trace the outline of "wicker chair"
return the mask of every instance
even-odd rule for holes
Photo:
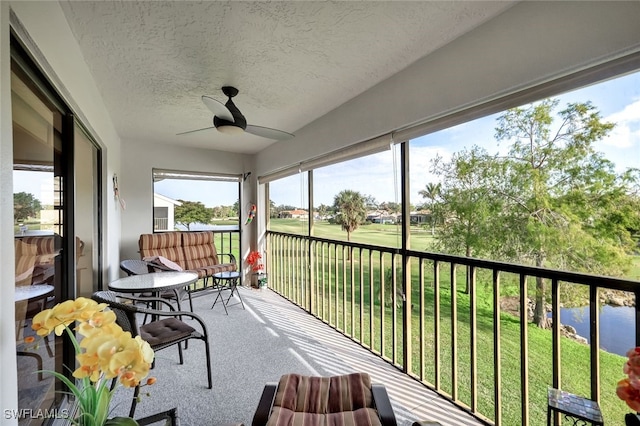
[[[157,351],[174,345],[178,347],[180,364],[183,364],[183,351],[181,343],[193,339],[198,339],[203,341],[205,345],[207,369],[208,388],[212,390],[212,376],[210,350],[207,327],[203,320],[198,315],[188,312],[174,311],[172,305],[162,298],[143,298],[131,296],[118,295],[111,291],[99,291],[93,294],[92,298],[99,303],[106,303],[116,315],[116,322],[125,331],[131,332],[132,336],[140,335],[142,339],[148,342],[153,350]],[[165,304],[169,306],[170,311],[151,310],[131,303],[122,303],[119,299],[129,300],[135,302],[153,302]],[[137,314],[149,314],[153,318],[164,317],[152,321],[139,327],[136,318]],[[201,332],[181,320],[182,317],[187,317],[199,322]],[[139,387],[136,387],[129,416],[133,417],[139,393]]]
[[[142,260],[130,259],[120,261],[120,268],[128,275],[139,275],[156,272],[171,271],[171,270],[160,265]],[[181,301],[184,300],[185,295],[189,298],[189,303],[190,311],[194,313],[193,308],[191,293],[187,287],[183,288],[161,292],[160,297],[176,301],[177,309],[182,310],[181,305]],[[155,295],[146,293],[139,296],[143,297],[152,297]]]
[[[278,383],[269,383],[264,387],[262,395],[252,421],[252,426],[306,424],[356,425],[363,424],[375,426],[398,426],[385,386],[378,384],[371,384],[369,375],[365,373],[353,373],[340,376],[326,377],[313,377],[296,374],[283,375]]]

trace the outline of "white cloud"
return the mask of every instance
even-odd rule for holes
[[[640,99],[639,99],[625,106],[622,111],[615,112],[604,118],[606,121],[610,121],[615,123],[624,122],[640,122]]]
[[[616,125],[610,135],[602,140],[601,144],[617,148],[625,148],[640,145],[640,100],[636,100],[630,104],[626,105],[622,110],[614,113],[604,118],[605,121],[615,123]]]

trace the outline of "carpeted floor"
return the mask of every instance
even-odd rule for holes
[[[153,386],[142,388],[149,395],[143,395],[136,411],[136,418],[177,407],[182,426],[216,425],[241,422],[249,426],[265,382],[276,382],[283,373],[295,373],[326,376],[361,371],[369,372],[374,382],[385,384],[390,395],[399,425],[411,425],[412,421],[428,419],[440,421],[443,425],[460,426],[482,424],[387,363],[268,289],[258,290],[242,287],[241,293],[246,309],[242,309],[241,305],[229,306],[227,316],[219,303],[211,310],[215,292],[194,297],[194,311],[204,319],[209,329],[213,369],[213,390],[206,389],[205,353],[202,341],[192,341],[185,353],[185,364],[180,366],[176,348],[167,348],[156,353],[156,366],[152,373],[158,380]],[[130,403],[131,389],[118,388],[113,400],[114,415],[127,415]]]

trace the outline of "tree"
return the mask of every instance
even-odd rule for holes
[[[385,204],[385,208],[384,209],[389,213],[393,215],[397,215],[401,211],[401,207],[400,203],[392,202],[387,202],[383,204]]]
[[[365,199],[359,192],[351,190],[343,190],[334,197],[334,207],[338,213],[335,218],[336,222],[341,225],[341,229],[347,232],[347,240],[351,242],[351,233],[357,229],[366,220],[366,214]]]
[[[424,189],[419,191],[419,195],[428,200],[424,207],[428,209],[430,212],[431,236],[435,235],[435,230],[436,218],[434,213],[434,209],[441,193],[442,185],[440,182],[435,183],[427,183]]]
[[[190,201],[178,200],[183,204],[175,207],[175,222],[186,227],[189,232],[190,230],[190,225],[194,223],[202,223],[206,224],[211,222],[211,212],[203,203]]]
[[[14,218],[17,222],[21,222],[31,217],[35,217],[37,213],[42,209],[41,204],[39,200],[32,194],[24,192],[20,192],[18,193],[14,193]]]
[[[603,273],[620,268],[627,260],[625,253],[630,247],[615,234],[596,231],[609,221],[606,216],[596,219],[604,223],[595,228],[589,219],[594,213],[593,208],[605,212],[616,207],[612,202],[626,192],[615,173],[613,165],[594,149],[594,143],[608,135],[615,125],[601,121],[599,113],[591,103],[571,103],[558,113],[558,123],[554,122],[554,113],[560,101],[549,99],[528,107],[511,109],[498,118],[495,139],[511,143],[505,160],[509,165],[505,178],[509,184],[500,192],[508,202],[505,211],[506,222],[516,231],[514,243],[507,253],[523,261],[528,261],[537,266],[562,266],[584,271]],[[546,296],[545,281],[541,278],[536,278],[534,322],[543,327],[547,321],[544,306]]]
[[[442,224],[435,247],[438,250],[461,255],[468,257],[485,255],[490,252],[494,235],[492,221],[499,215],[501,208],[500,199],[494,196],[491,183],[499,174],[497,169],[499,165],[491,160],[486,151],[478,147],[474,147],[469,151],[465,150],[454,154],[449,162],[443,162],[442,157],[438,156],[432,162],[431,172],[442,179],[439,184],[429,184],[420,194],[431,199],[430,203],[432,223],[438,222]],[[468,272],[465,293],[469,292],[470,276]]]
[[[378,203],[373,195],[363,195],[362,197],[364,201],[365,206],[367,209],[374,210],[378,208]]]
[[[271,210],[271,217],[274,218],[280,217],[282,212],[295,210],[298,208],[297,207],[289,205],[280,205]]]
[[[326,217],[329,211],[330,207],[324,204],[320,204],[317,209],[320,220],[324,220]]]
[[[496,140],[507,143],[506,155],[489,155],[478,150],[455,155],[450,164],[440,164],[440,174],[443,178],[439,212],[443,221],[443,245],[446,237],[455,251],[455,238],[467,245],[469,255],[489,254],[493,257],[541,267],[568,269],[598,274],[621,275],[630,264],[630,255],[637,247],[633,233],[640,223],[637,192],[638,170],[631,170],[618,175],[613,164],[596,151],[593,145],[611,132],[615,124],[603,122],[598,111],[591,103],[571,103],[557,113],[559,101],[550,99],[524,107],[509,109],[497,119]],[[547,294],[544,279],[538,278],[535,283],[534,323],[546,327],[545,305]],[[468,210],[470,205],[475,205],[476,213]],[[446,175],[454,169],[457,173]]]

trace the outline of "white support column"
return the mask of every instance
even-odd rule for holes
[[[13,149],[12,129],[10,60],[10,27],[9,20],[10,10],[8,2],[0,2],[0,195],[0,257],[5,267],[0,268],[0,293],[4,296],[0,297],[0,310],[2,317],[0,324],[0,364],[2,368],[0,383],[0,423],[8,425],[18,425],[17,417],[10,414],[18,411],[16,350],[15,337],[15,314],[14,291],[15,274],[13,266],[15,262],[13,224],[14,220],[13,209]]]

